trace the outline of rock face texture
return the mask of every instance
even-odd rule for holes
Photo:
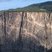
[[[1,12],[0,15],[0,51],[3,52],[46,52],[51,49],[52,49],[52,13],[44,12]]]

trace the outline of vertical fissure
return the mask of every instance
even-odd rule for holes
[[[22,31],[23,27],[23,22],[24,12],[22,12],[21,23],[20,24],[19,35],[19,52],[21,51],[23,46],[22,39],[22,33],[23,35]]]
[[[6,21],[5,10],[4,12],[4,32],[5,44],[6,42]]]

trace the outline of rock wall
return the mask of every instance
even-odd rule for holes
[[[16,51],[21,52],[44,52],[48,51],[46,50],[49,49],[47,50],[52,49],[52,13],[44,12],[1,12],[0,15],[0,38],[1,52],[7,52],[5,51],[10,52],[15,52],[13,51],[18,52]],[[19,42],[21,43],[18,43]],[[42,48],[44,49],[41,49]],[[19,51],[20,50],[22,51]]]

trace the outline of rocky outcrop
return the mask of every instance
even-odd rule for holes
[[[29,51],[34,52],[32,51],[36,52],[40,52],[38,51],[42,52],[46,51],[46,47],[48,50],[52,48],[52,13],[44,12],[4,12],[0,13],[0,38],[1,50],[5,50],[5,52],[6,52],[6,48],[8,50],[10,50],[10,51],[7,51],[10,52],[12,50],[13,50],[13,45],[16,52],[18,45],[17,46],[18,42],[17,44],[15,43],[20,41],[22,44],[20,44],[22,48],[19,47],[18,50],[20,50],[21,48],[22,52],[31,52]],[[40,48],[42,45],[43,49]],[[18,41],[19,38],[21,40]]]

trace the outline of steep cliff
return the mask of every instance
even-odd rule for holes
[[[34,49],[35,51],[36,52],[40,52],[38,51],[43,49],[41,49],[36,47],[36,46],[40,47],[41,46],[45,48],[44,51],[41,52],[47,51],[46,50],[47,47],[48,50],[52,48],[52,13],[44,12],[1,12],[0,15],[0,38],[1,50],[4,52],[5,49],[5,51],[6,52],[6,50],[10,50],[7,52],[13,52],[11,50],[14,48],[16,52],[17,48],[20,49],[18,50],[22,49],[22,52],[31,52],[29,51],[33,52]],[[21,44],[19,45],[23,48],[18,47],[18,45],[17,45],[19,41],[23,44]]]

